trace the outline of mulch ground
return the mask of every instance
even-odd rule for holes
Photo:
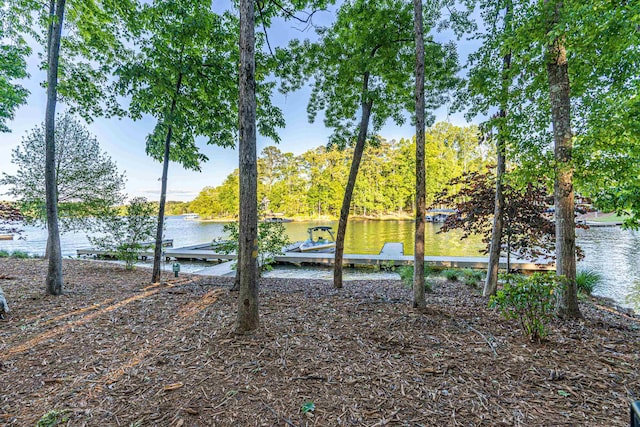
[[[629,398],[640,398],[640,319],[615,311],[595,299],[580,303],[584,320],[554,323],[548,341],[535,345],[522,336],[517,326],[487,308],[485,299],[464,284],[442,283],[428,296],[429,308],[420,314],[411,308],[411,293],[398,281],[346,282],[344,290],[334,290],[329,281],[266,279],[261,282],[261,328],[251,335],[234,335],[237,295],[229,292],[230,280],[185,276],[159,284],[149,284],[150,270],[125,271],[122,266],[97,262],[64,260],[66,294],[56,298],[44,294],[45,261],[4,259],[0,261],[0,283],[13,311],[0,324],[0,425],[33,426],[47,413],[52,420],[56,409],[62,425],[85,426],[472,426],[563,425],[624,426],[629,424]]]

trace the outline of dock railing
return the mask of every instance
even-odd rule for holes
[[[640,427],[640,400],[638,400],[630,403],[630,427]]]

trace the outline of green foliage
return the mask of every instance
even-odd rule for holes
[[[115,162],[105,153],[101,151],[98,141],[88,131],[84,126],[69,113],[57,116],[55,131],[56,149],[55,155],[56,167],[56,182],[59,207],[60,226],[63,231],[86,230],[94,227],[96,219],[108,214],[112,207],[122,203],[124,199],[123,191],[125,183],[125,175],[119,173]],[[46,225],[45,180],[45,127],[42,125],[35,128],[24,137],[21,144],[12,151],[11,161],[19,169],[15,175],[3,173],[0,184],[10,186],[8,194],[17,199],[27,222]]]
[[[22,259],[26,259],[31,258],[30,254],[24,251],[23,251],[16,250],[12,252],[10,256],[12,258]]]
[[[506,275],[503,289],[498,290],[496,295],[490,298],[489,307],[495,308],[508,320],[514,319],[518,320],[524,334],[532,340],[539,342],[547,336],[548,332],[547,325],[554,316],[556,301],[558,292],[563,290],[566,285],[566,280],[562,277],[553,274],[535,273],[528,277],[517,275]]]
[[[400,276],[402,282],[407,288],[412,289],[414,282],[414,266],[401,266],[397,271]],[[430,280],[425,280],[425,292],[433,292],[433,284]],[[433,269],[425,265],[424,268],[424,272],[425,278],[433,274]]]
[[[32,256],[28,253],[23,251],[17,250],[9,252],[10,251],[4,250],[0,250],[0,258],[10,258],[25,259],[32,258]]]
[[[591,295],[594,290],[603,282],[603,278],[602,274],[596,271],[591,269],[585,270],[579,270],[576,275],[576,282],[578,291],[583,293],[587,295]]]
[[[285,228],[282,223],[266,222],[260,222],[258,225],[258,261],[261,271],[268,271],[272,269],[272,266],[275,262],[275,256],[283,254],[282,249],[291,243],[286,234]],[[238,222],[233,222],[225,225],[223,231],[228,234],[229,239],[224,242],[218,243],[220,249],[227,253],[233,252],[237,253],[240,233]]]
[[[339,214],[353,150],[321,147],[310,150],[296,156],[291,153],[284,153],[275,147],[271,146],[265,148],[258,160],[258,200],[267,202],[264,207],[267,212],[276,212],[291,216],[335,216]],[[363,156],[358,179],[353,193],[352,210],[354,215],[371,216],[390,215],[407,216],[413,209],[415,186],[415,139],[404,139],[389,141],[380,138],[377,145],[368,147]],[[487,162],[485,147],[478,141],[477,128],[473,126],[460,127],[445,123],[438,123],[427,130],[428,169],[436,172],[427,175],[427,194],[430,200],[447,185],[448,181],[465,170],[475,171]],[[189,211],[199,214],[201,218],[236,217],[238,210],[238,171],[234,170],[218,187],[205,187],[189,205]]]
[[[132,269],[140,254],[152,246],[149,242],[155,235],[157,223],[154,216],[155,210],[154,204],[141,197],[136,197],[126,207],[125,216],[119,215],[114,209],[111,215],[103,217],[98,220],[100,237],[88,237],[91,243],[100,249],[113,252],[118,259],[125,262],[126,269]]]
[[[478,282],[482,281],[484,279],[484,275],[482,271],[478,270],[468,269],[463,269],[462,272],[463,280],[464,284],[468,286],[473,287],[477,286]]]
[[[54,410],[49,411],[38,420],[36,427],[53,427],[59,425],[68,421],[68,417],[65,415],[67,411],[62,410]]]
[[[312,412],[316,409],[314,402],[310,401],[309,402],[305,402],[301,407],[301,412],[304,414]]]
[[[31,50],[19,31],[25,24],[24,20],[27,15],[12,1],[0,0],[0,133],[11,131],[6,125],[7,121],[13,120],[16,110],[27,101],[28,91],[17,82],[28,77],[26,59],[29,55]]]
[[[462,275],[462,271],[457,269],[446,269],[441,272],[442,276],[443,276],[449,281],[453,281],[455,282],[459,280]]]

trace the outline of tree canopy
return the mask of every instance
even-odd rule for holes
[[[91,227],[94,219],[101,216],[109,209],[122,203],[124,198],[125,175],[118,172],[117,165],[107,154],[102,151],[96,138],[69,112],[57,116],[55,165],[60,219],[62,231],[80,230]],[[18,200],[26,219],[39,224],[46,224],[45,199],[45,130],[43,124],[30,131],[23,139],[21,144],[11,152],[12,163],[19,168],[15,175],[3,173],[0,183],[9,186],[8,194]]]

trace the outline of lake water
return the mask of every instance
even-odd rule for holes
[[[579,262],[578,267],[582,269],[592,268],[602,274],[605,283],[593,293],[612,298],[622,305],[631,306],[625,302],[627,295],[640,286],[640,233],[615,227],[600,227],[586,230],[578,228],[577,233],[578,244],[584,249],[585,259]],[[413,221],[362,221],[356,220],[348,223],[344,252],[378,254],[385,242],[403,242],[406,254],[413,254],[413,243],[414,225]],[[210,241],[215,238],[224,237],[223,223],[185,220],[181,217],[167,217],[165,238],[174,239],[174,247],[178,247]],[[426,255],[459,256],[480,256],[479,251],[483,246],[479,238],[475,237],[461,241],[456,233],[437,234],[440,225],[427,223],[425,241]],[[0,241],[0,250],[21,250],[34,255],[43,255],[46,244],[46,230],[26,226],[23,235],[24,239],[9,241]],[[90,246],[85,233],[68,233],[61,236],[63,257],[75,257],[77,249]],[[305,240],[307,236],[306,228],[316,225],[330,225],[337,229],[337,222],[294,222],[284,224],[291,241]],[[273,275],[294,276],[301,271],[289,267],[281,267]],[[328,269],[315,269],[314,278],[330,278],[332,272]],[[369,273],[354,272],[355,277],[365,279],[371,277]]]

